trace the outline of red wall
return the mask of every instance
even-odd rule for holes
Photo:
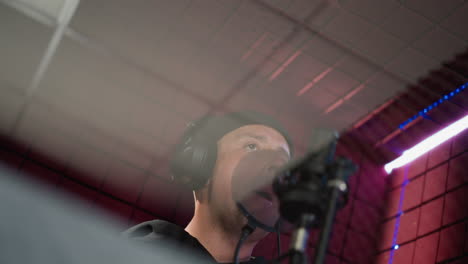
[[[377,263],[390,263],[392,241],[395,235],[395,229],[398,225],[396,237],[396,243],[401,247],[393,252],[393,263],[467,263],[468,243],[468,171],[468,154],[467,150],[468,142],[468,132],[465,133],[447,142],[405,167],[397,170],[392,177],[391,186],[389,193],[387,209],[382,227],[383,235],[379,245],[380,254]],[[400,199],[402,199],[401,209],[402,215],[398,217]]]
[[[418,120],[405,130],[398,132],[398,125],[423,108],[464,82],[460,76],[468,76],[468,51],[443,70],[434,72],[387,105],[365,122],[356,126],[342,137],[338,152],[352,158],[360,167],[360,171],[350,179],[351,194],[348,206],[339,212],[329,250],[328,263],[465,263],[468,250],[467,211],[467,161],[468,136],[466,132],[390,176],[384,174],[382,166],[408,147],[467,113],[468,105],[467,90],[429,113],[426,119]],[[162,166],[151,172],[142,170],[93,146],[84,144],[72,135],[60,134],[60,128],[43,132],[49,136],[47,140],[39,134],[29,142],[19,144],[6,137],[0,138],[0,159],[14,169],[24,172],[60,190],[75,194],[87,201],[90,206],[101,208],[113,215],[120,221],[122,229],[139,222],[156,218],[164,219],[183,225],[189,221],[193,208],[191,192],[174,185],[169,181],[167,170]],[[45,156],[42,151],[34,147],[35,141],[54,140],[54,145],[69,150],[55,159]],[[271,235],[256,248],[256,253],[271,258],[276,252],[275,237]],[[313,231],[309,250],[312,254],[317,238],[317,232]],[[397,225],[396,242],[401,248],[392,252],[391,247]],[[288,247],[289,235],[282,235],[283,249]],[[400,197],[403,197],[401,205],[403,215],[398,214]],[[72,167],[71,164],[87,164],[82,168]],[[455,69],[458,74],[446,69]]]
[[[56,140],[63,140],[67,147],[73,149],[68,157],[62,157],[61,161],[51,159],[34,148],[34,142],[27,144],[16,143],[5,137],[0,140],[0,160],[9,166],[57,189],[71,193],[87,201],[90,206],[100,208],[116,217],[121,224],[122,230],[134,224],[151,219],[163,219],[174,222],[182,226],[187,224],[191,216],[193,208],[193,202],[191,192],[174,185],[166,178],[145,173],[119,160],[113,158],[90,147],[84,146],[63,135],[56,135]],[[327,263],[372,263],[376,253],[376,246],[379,239],[378,229],[381,222],[381,218],[384,207],[385,183],[381,168],[375,166],[358,152],[345,148],[343,143],[338,149],[338,153],[352,158],[361,168],[360,172],[350,178],[351,193],[348,205],[338,213],[333,235],[331,239]],[[276,239],[275,235],[270,235],[257,246],[254,253],[269,258],[276,256]],[[80,164],[86,164],[96,169],[92,171],[69,166],[78,157],[85,160],[80,160]],[[312,256],[318,235],[318,231],[312,231],[309,252]],[[282,235],[282,248],[283,252],[288,248],[290,239],[289,235]]]
[[[331,239],[329,246],[326,263],[332,264],[345,263],[374,263],[375,256],[377,251],[376,245],[379,240],[379,226],[382,220],[382,213],[384,210],[386,186],[385,178],[381,167],[374,165],[358,151],[353,151],[343,143],[338,146],[337,154],[346,156],[352,159],[356,164],[360,166],[360,171],[349,179],[350,191],[351,189],[348,205],[338,212]],[[257,246],[255,253],[271,258],[276,256],[276,237],[272,234],[264,241]],[[311,232],[309,253],[313,258],[314,249],[317,243],[319,233],[317,229]],[[282,252],[286,251],[289,245],[290,235],[282,235]]]

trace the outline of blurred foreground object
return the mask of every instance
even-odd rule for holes
[[[102,215],[97,211],[91,211],[78,201],[34,183],[29,182],[19,175],[0,166],[0,209],[3,213],[0,223],[0,242],[2,246],[0,252],[0,263],[4,264],[17,263],[54,264],[97,263],[101,264],[136,263],[141,264],[148,263],[206,263],[190,253],[185,254],[179,248],[176,253],[173,246],[167,243],[159,245],[152,245],[151,249],[143,246],[139,247],[134,243],[124,240],[118,236],[119,230],[115,227],[112,219]]]

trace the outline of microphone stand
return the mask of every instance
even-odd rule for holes
[[[289,263],[296,264],[307,264],[306,252],[310,228],[317,228],[322,227],[316,252],[314,259],[314,264],[323,264],[325,259],[331,232],[336,212],[339,209],[347,202],[348,187],[346,182],[350,175],[354,173],[357,168],[350,160],[343,158],[329,159],[330,153],[334,154],[334,150],[329,149],[324,151],[310,155],[298,162],[284,172],[285,178],[278,177],[274,183],[274,188],[280,202],[280,212],[281,216],[290,222],[295,224],[295,228],[289,251],[278,258],[272,261],[272,263],[279,263],[284,259],[289,258]],[[327,160],[323,160],[324,154],[326,154]],[[335,144],[331,144],[331,148],[334,148]]]
[[[350,171],[346,171],[346,169],[351,170],[352,164],[349,160],[339,159],[338,161],[339,163],[338,170],[336,174],[336,178],[328,182],[328,186],[331,190],[329,197],[326,213],[324,221],[324,224],[320,233],[317,250],[315,255],[314,264],[321,264],[325,262],[326,252],[328,245],[336,212],[340,197],[343,194],[347,195],[348,188],[346,180]]]

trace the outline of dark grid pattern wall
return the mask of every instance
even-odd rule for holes
[[[63,135],[55,134],[56,140],[61,140],[64,144],[75,145],[75,150],[61,160],[52,159],[39,152],[30,145],[16,143],[6,138],[1,139],[0,159],[6,164],[13,169],[26,174],[55,189],[76,195],[86,201],[92,207],[100,208],[114,216],[121,225],[122,230],[134,224],[153,219],[163,219],[171,221],[183,226],[187,224],[193,212],[193,202],[191,192],[173,184],[166,178],[143,172],[122,161],[88,147],[82,145]],[[353,152],[342,144],[338,148],[338,153],[350,157],[361,167],[361,171],[350,179],[351,193],[348,205],[338,213],[333,235],[331,239],[327,263],[372,263],[376,253],[376,246],[378,239],[378,230],[384,205],[385,181],[381,174],[381,168],[373,165],[358,152]],[[270,235],[257,246],[254,253],[269,258],[274,258],[277,250],[275,235]],[[95,166],[89,165],[93,171],[68,166],[76,156],[87,159],[87,162],[96,164]],[[309,252],[312,257],[318,236],[318,231],[312,231]],[[283,252],[289,247],[290,235],[282,235],[282,248]],[[83,152],[87,155],[77,155]]]
[[[74,146],[74,150],[61,160],[51,158],[38,151],[30,144],[21,144],[5,138],[1,139],[0,158],[7,166],[56,190],[75,195],[84,200],[91,206],[101,209],[105,212],[114,216],[123,229],[133,224],[147,220],[159,218],[173,221],[184,218],[179,213],[177,205],[183,189],[173,185],[165,178],[154,176],[110,155],[82,144],[55,131],[56,139],[69,146]],[[81,168],[68,166],[76,158],[80,158],[88,166]]]
[[[383,225],[383,235],[379,248],[381,252],[378,263],[441,263],[466,263],[468,259],[466,255],[468,251],[467,235],[468,229],[468,175],[467,171],[468,157],[467,147],[468,133],[465,133],[447,142],[405,167],[396,170],[392,177],[391,186],[389,193],[388,204]],[[396,250],[390,250],[395,244],[400,247]]]
[[[343,143],[338,146],[337,154],[343,156],[350,158],[360,167],[360,171],[351,177],[349,181],[350,189],[350,197],[347,206],[337,212],[337,216],[329,246],[326,264],[352,263],[374,263],[375,257],[377,250],[376,246],[379,240],[379,226],[381,221],[385,203],[386,179],[381,167],[376,165],[370,161],[359,152],[350,148],[349,145]],[[257,246],[255,253],[271,258],[275,257],[277,252],[275,240],[275,235],[271,234]],[[319,230],[312,230],[309,244],[309,254],[313,257],[319,234]],[[289,235],[282,235],[282,252],[287,251],[291,237]]]

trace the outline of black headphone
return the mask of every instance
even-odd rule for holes
[[[206,115],[194,122],[188,124],[187,128],[182,137],[173,154],[170,164],[173,180],[187,186],[193,190],[198,190],[205,186],[212,175],[217,158],[217,143],[220,138],[229,132],[244,125],[253,124],[262,124],[273,128],[280,132],[285,138],[289,145],[291,154],[293,153],[291,140],[286,131],[276,120],[271,117],[261,113],[249,111],[233,112],[222,115]]]
[[[183,135],[179,144],[177,145],[170,164],[173,179],[189,187],[193,190],[201,189],[207,182],[211,175],[217,159],[217,142],[210,137],[210,133],[206,127],[212,116],[205,116],[197,121],[189,123],[186,130]]]

